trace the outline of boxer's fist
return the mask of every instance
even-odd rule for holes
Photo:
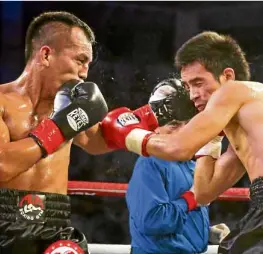
[[[108,110],[107,105],[97,85],[91,82],[82,82],[75,80],[71,80],[63,85],[57,93],[54,102],[54,110],[52,114],[49,118],[42,121],[29,135],[31,137],[38,143],[42,150],[44,156],[52,153],[57,150],[60,145],[66,140],[69,140],[82,131],[92,126],[104,118]]]
[[[157,120],[156,116],[151,107],[149,104],[147,104],[133,111],[133,114],[138,118],[143,121],[145,129],[152,131],[159,127],[158,118]]]
[[[174,78],[172,79],[167,79],[162,81],[154,88],[149,100],[149,104],[155,115],[157,119],[160,126],[164,125],[173,120],[182,121],[188,120],[192,118],[197,112],[193,102],[190,100],[190,96],[188,92],[182,85],[180,80]]]
[[[108,113],[101,123],[101,128],[104,139],[110,149],[126,149],[135,153],[146,156],[147,154],[145,150],[147,141],[149,136],[153,134],[152,130],[153,130],[159,126],[152,112],[149,112],[147,106],[145,106],[134,111],[124,107],[116,109]]]
[[[73,137],[80,132],[92,126],[102,120],[105,116],[108,111],[107,105],[98,87],[95,83],[90,82],[86,82],[70,81],[62,86],[56,95],[54,103],[54,111],[50,118],[53,120],[60,129],[67,140],[71,139]]]

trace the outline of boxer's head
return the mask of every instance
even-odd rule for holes
[[[63,82],[73,79],[86,79],[89,65],[92,60],[92,45],[95,41],[94,33],[93,32],[88,25],[72,14],[65,12],[46,12],[35,18],[29,25],[26,36],[26,43],[25,54],[27,66],[33,66],[35,71],[44,85],[55,92]]]
[[[189,89],[191,99],[199,111],[204,109],[211,95],[220,85],[228,80],[250,80],[250,73],[248,64],[244,53],[236,41],[229,36],[221,35],[214,32],[203,32],[193,37],[183,44],[176,54],[175,61],[176,66],[181,72],[181,78],[186,88]]]

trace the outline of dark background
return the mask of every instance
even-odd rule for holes
[[[263,35],[263,2],[141,2],[56,2],[50,1],[44,2],[38,1],[36,2],[0,2],[0,31],[1,35],[0,46],[0,82],[2,83],[14,80],[20,75],[24,67],[24,38],[27,27],[32,18],[44,11],[63,10],[71,12],[88,23],[95,31],[97,42],[94,57],[95,61],[90,71],[88,79],[97,83],[102,91],[108,103],[110,109],[121,106],[136,108],[146,103],[153,87],[162,79],[176,75],[176,71],[173,66],[173,61],[175,52],[181,44],[192,36],[204,30],[214,30],[218,32],[230,34],[238,41],[246,53],[250,64],[253,80],[263,81],[262,67],[263,61],[262,52]],[[72,197],[73,223],[82,229],[86,234],[90,242],[103,243],[129,243],[128,216],[124,198],[111,197],[94,197],[76,196]],[[78,148],[73,146],[72,151],[70,170],[70,180],[104,181],[125,183],[129,181],[137,155],[122,151],[115,152],[100,156],[90,156]],[[211,223],[227,222],[230,226],[243,216],[248,207],[247,202],[222,202],[216,201],[211,206],[210,213]],[[236,186],[248,187],[248,180],[246,175]]]

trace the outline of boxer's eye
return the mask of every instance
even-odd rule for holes
[[[189,91],[190,89],[189,85],[188,85],[184,83],[183,85],[186,90]]]
[[[84,64],[85,62],[85,60],[83,59],[79,59],[77,60],[80,64]]]
[[[203,84],[203,82],[197,82],[193,85],[196,87],[201,87]]]
[[[82,54],[80,55],[76,58],[76,59],[79,64],[84,65],[87,61],[88,63],[88,57],[86,55]]]

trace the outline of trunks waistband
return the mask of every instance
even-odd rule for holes
[[[254,180],[253,181],[250,186],[249,191],[250,189],[250,197],[253,206],[258,206],[263,207],[263,177],[259,177]]]
[[[69,196],[60,194],[49,193],[34,191],[24,191],[12,189],[0,189],[0,221],[13,222],[18,222],[18,221],[30,223],[36,223],[43,224],[51,226],[66,226],[70,225],[70,211],[71,209]]]

